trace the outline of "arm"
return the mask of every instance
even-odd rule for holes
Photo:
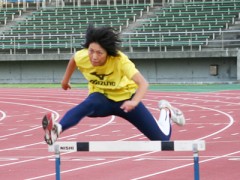
[[[121,109],[122,109],[126,112],[128,112],[135,108],[144,96],[147,91],[149,85],[148,83],[140,72],[136,73],[132,78],[132,79],[138,86],[138,88],[135,94],[131,100],[127,101],[126,101],[122,104]]]
[[[71,89],[70,83],[69,82],[71,77],[73,73],[76,68],[76,64],[73,55],[70,59],[66,69],[65,73],[63,77],[63,79],[61,83],[61,85],[64,90]]]

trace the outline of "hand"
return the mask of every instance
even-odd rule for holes
[[[137,105],[138,103],[137,102],[132,100],[127,100],[129,101],[125,101],[120,108],[124,110],[123,111],[127,113],[128,112],[129,112],[134,109]]]
[[[66,90],[71,89],[71,85],[67,82],[62,81],[61,85],[62,87],[62,89]]]

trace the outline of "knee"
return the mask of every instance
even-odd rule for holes
[[[81,103],[85,108],[91,109],[95,109],[99,107],[100,107],[101,103],[102,105],[101,101],[100,101],[96,99],[97,100],[90,101],[88,100]]]
[[[95,108],[93,109],[101,107],[104,103],[106,98],[103,94],[99,93],[93,93],[91,94],[90,94],[88,98],[84,101],[83,101],[82,105],[83,103],[85,107],[90,108]]]

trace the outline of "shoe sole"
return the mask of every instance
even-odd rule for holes
[[[50,122],[49,118],[51,118],[51,113],[47,114],[43,117],[42,123],[42,126],[45,131],[47,130],[51,131],[52,127],[53,129],[53,125],[52,121]]]
[[[176,116],[177,119],[181,121],[177,122],[179,121],[175,120],[174,121],[177,125],[181,126],[185,125],[186,122],[185,119],[183,112],[177,108],[175,108],[175,112]]]
[[[53,126],[51,122],[49,120],[49,115],[51,118],[51,113],[50,113],[48,114],[47,114],[43,117],[42,122],[42,127],[45,132],[44,140],[45,140],[47,144],[51,145],[53,144],[51,138],[50,139],[46,137],[47,134],[50,138],[51,134],[51,130]]]
[[[44,130],[46,130],[49,123],[48,124],[48,120],[46,116],[47,115],[45,115],[42,121],[42,126]]]

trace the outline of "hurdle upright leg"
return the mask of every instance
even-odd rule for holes
[[[194,165],[194,180],[199,180],[200,179],[199,174],[199,160],[198,149],[198,145],[197,144],[193,144],[193,151]]]
[[[55,152],[55,168],[56,176],[56,180],[60,180],[61,179],[60,174],[60,164],[61,166],[60,154],[59,145],[56,145],[54,150]]]

